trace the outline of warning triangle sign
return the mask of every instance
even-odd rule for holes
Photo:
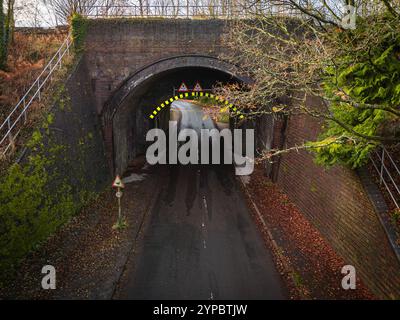
[[[123,188],[125,187],[120,177],[118,176],[120,175],[117,175],[112,185],[112,187],[119,188]]]
[[[178,90],[178,92],[187,92],[189,91],[188,88],[184,82],[183,81]]]
[[[195,87],[194,86],[193,91],[198,92],[203,90],[199,83],[200,82],[196,82]]]

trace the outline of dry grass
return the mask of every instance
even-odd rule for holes
[[[41,71],[46,63],[54,54],[60,46],[66,35],[63,33],[56,32],[47,34],[34,34],[20,33],[16,32],[14,42],[9,51],[8,66],[6,71],[0,71],[0,120],[4,119],[26,91]]]

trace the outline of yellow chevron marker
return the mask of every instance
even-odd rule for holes
[[[224,102],[225,105],[229,105],[227,106],[232,109],[233,112],[236,112],[236,116],[239,116],[240,119],[243,119],[245,117],[236,109],[238,108],[234,107],[232,103],[229,103],[229,101],[224,99],[223,97],[214,95],[207,92],[193,92],[192,90],[191,95],[194,96],[202,96],[209,97],[216,100],[217,101]],[[183,94],[179,94],[179,97],[177,96],[172,97],[167,100],[159,106],[154,110],[153,111],[149,116],[150,119],[154,119],[157,114],[161,111],[161,108],[163,108],[173,102],[174,102],[174,99],[177,100],[180,98],[183,98],[183,96],[188,97],[190,93],[186,92]]]

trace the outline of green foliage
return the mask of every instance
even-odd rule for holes
[[[57,147],[50,150],[50,155],[46,155],[41,132],[37,130],[33,134],[28,145],[33,151],[25,164],[15,164],[10,167],[5,175],[1,177],[0,184],[0,232],[0,269],[3,273],[12,269],[26,253],[34,249],[36,245],[45,239],[70,217],[76,211],[76,205],[71,194],[71,189],[67,184],[63,184],[59,187],[52,189],[53,180],[59,178],[56,174],[49,172],[48,168],[54,163],[57,151]]]
[[[318,164],[329,165],[340,163],[345,164],[353,168],[363,165],[368,159],[369,154],[381,141],[372,138],[381,134],[381,130],[386,122],[395,120],[396,116],[384,109],[397,109],[400,103],[400,35],[396,26],[388,28],[385,33],[381,34],[380,45],[366,51],[354,53],[350,50],[345,51],[338,59],[337,68],[327,67],[323,86],[327,98],[331,101],[330,108],[330,114],[339,121],[328,120],[318,142],[308,144],[316,148],[316,160]],[[373,28],[364,21],[354,33],[353,41],[360,41],[366,32],[366,28]],[[379,109],[368,108],[372,105],[378,106]]]
[[[218,111],[213,113],[213,117],[214,117],[216,121],[223,123],[229,123],[230,119],[230,111],[226,104],[222,101],[218,101],[212,98],[204,96],[198,96],[193,98],[195,99],[193,100],[197,101],[201,105],[207,107],[212,107],[219,108],[219,110]]]
[[[76,53],[81,53],[84,48],[84,42],[86,37],[88,24],[88,21],[82,16],[80,14],[74,13],[71,18],[71,22],[72,36],[74,43],[74,49]]]
[[[29,252],[35,249],[62,225],[68,221],[94,194],[93,181],[85,181],[85,156],[88,152],[90,137],[85,136],[74,144],[68,146],[59,144],[55,141],[50,131],[50,126],[55,120],[53,114],[49,114],[45,118],[40,129],[35,130],[27,144],[29,157],[19,164],[13,164],[0,178],[0,285],[2,280],[10,277],[18,264]],[[60,95],[58,101],[67,99]],[[69,175],[72,171],[75,175]],[[71,153],[72,148],[75,152]]]

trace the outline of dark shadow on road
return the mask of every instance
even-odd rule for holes
[[[134,299],[286,299],[287,294],[280,276],[276,269],[271,255],[264,243],[260,232],[252,219],[240,190],[236,183],[232,166],[212,165],[172,165],[163,167],[164,173],[160,180],[163,186],[146,224],[143,238],[137,249],[135,256],[126,268],[125,274],[121,279],[115,298]]]

